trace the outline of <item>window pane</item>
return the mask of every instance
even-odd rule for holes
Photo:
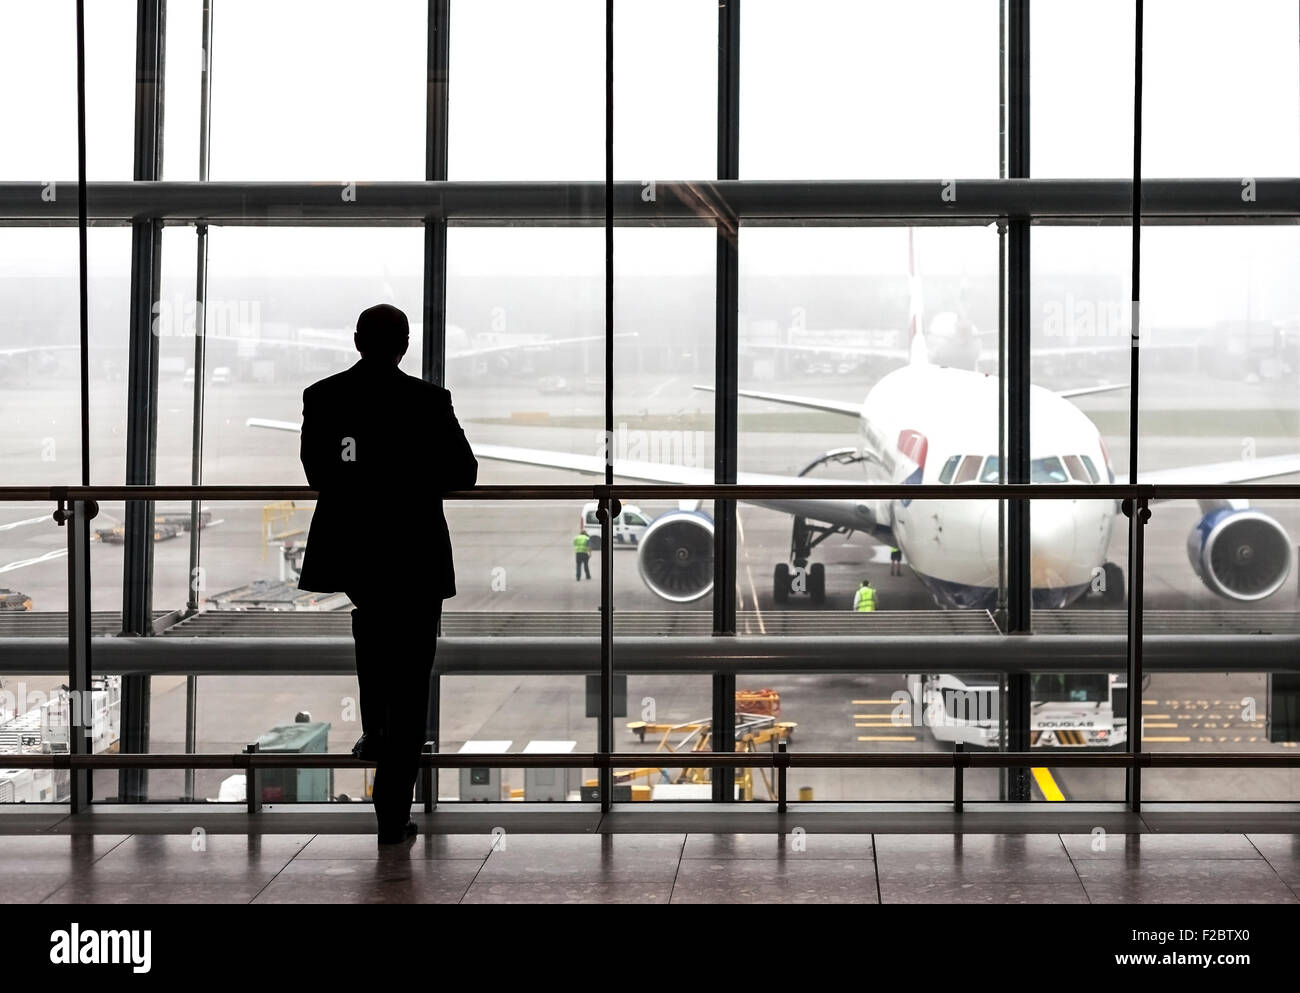
[[[0,33],[0,105],[0,179],[71,183],[74,197],[77,168],[76,25],[74,0],[51,0],[37,4],[7,3],[3,6],[4,28]],[[135,83],[135,4],[127,0],[100,0],[85,5],[86,71],[86,149],[88,178],[99,180],[130,180],[133,174],[133,134]]]
[[[452,4],[450,34],[449,178],[456,180],[592,180],[604,177],[605,52],[604,5],[597,0],[564,0],[543,4],[527,0],[477,0]]]
[[[746,0],[741,31],[741,177],[750,179],[994,177],[998,172],[999,17],[997,4],[988,0],[932,0],[902,4],[873,0],[813,0],[794,7],[780,0]]]
[[[220,4],[213,21],[211,178],[216,179],[281,180],[421,180],[425,174],[425,141],[427,6],[422,0],[397,0],[360,9],[341,0],[263,4],[253,0],[229,0]],[[197,103],[177,111],[197,114]],[[198,34],[185,44],[199,45]]]

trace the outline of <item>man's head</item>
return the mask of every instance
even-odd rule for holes
[[[409,343],[409,322],[403,311],[389,304],[380,304],[364,310],[359,316],[354,337],[354,344],[363,357],[398,362],[407,350]]]
[[[861,582],[861,587],[866,587],[870,585],[869,580],[864,578]]]

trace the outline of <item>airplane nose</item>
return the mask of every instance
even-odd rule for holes
[[[1041,500],[1033,503],[1030,513],[1032,585],[1036,588],[1055,588],[1072,585],[1074,572],[1079,568],[1076,560],[1076,531],[1075,510],[1072,500]]]

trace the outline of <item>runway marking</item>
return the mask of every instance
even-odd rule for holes
[[[5,531],[28,525],[45,521],[53,522],[52,516],[46,515],[7,523],[0,526],[0,531]]]
[[[760,633],[765,634],[766,630],[759,604],[754,580],[750,566],[746,564],[746,572],[749,582],[753,599],[753,607],[756,619],[759,627]]]
[[[891,721],[883,722],[855,722],[855,727],[860,728],[883,728],[896,727],[901,726]]]
[[[1171,743],[1186,743],[1190,742],[1190,738],[1185,736],[1157,737],[1144,736],[1142,738],[1142,742]]]
[[[1144,719],[1153,720],[1167,720],[1171,719],[1169,714],[1150,714],[1148,715],[1143,715]]]
[[[855,720],[891,719],[893,716],[892,711],[891,713],[873,714],[853,714]]]
[[[1055,802],[1064,801],[1065,797],[1047,768],[1033,767],[1031,771],[1046,800]]]
[[[856,741],[863,742],[907,741],[912,743],[916,740],[915,736],[897,735],[883,735],[881,736],[858,736]]]
[[[1143,705],[1158,705],[1159,701],[1155,700],[1150,700],[1144,699],[1141,701]]]
[[[1173,722],[1165,723],[1155,723],[1148,721],[1143,721],[1143,728],[1159,728],[1168,729],[1177,728],[1179,725]]]
[[[854,705],[867,705],[892,704],[897,702],[891,699],[855,699],[850,702]]]
[[[0,573],[11,571],[24,567],[67,556],[67,548],[60,548],[31,558],[13,561],[0,567]]]

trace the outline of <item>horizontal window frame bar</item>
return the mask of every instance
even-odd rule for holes
[[[655,765],[672,768],[710,767],[715,768],[1014,768],[1043,764],[1049,754],[1051,766],[1077,768],[1300,768],[1300,753],[1152,752],[1136,753],[1047,750],[1026,752],[964,751],[938,752],[717,752],[505,753],[483,754],[422,752],[420,766],[437,769],[486,768],[595,768],[640,767],[651,757]],[[50,769],[288,769],[372,767],[374,762],[354,758],[350,753],[189,753],[5,754],[5,765],[15,768]]]
[[[719,484],[596,484],[484,485],[471,490],[439,491],[437,498],[448,501],[620,499],[732,499],[736,500],[831,499],[967,500],[1047,500],[1106,499],[1159,501],[1210,498],[1300,499],[1300,483],[1132,484],[998,484],[992,483],[950,484]],[[304,486],[276,485],[109,485],[81,486],[0,486],[0,503],[149,500],[154,502],[289,500],[318,500],[319,492]],[[402,497],[426,495],[403,491]]]
[[[619,674],[712,676],[721,674],[790,675],[937,673],[1099,673],[1124,671],[1128,637],[1124,633],[786,636],[772,635],[625,636],[615,633],[616,669]],[[251,636],[178,636],[95,636],[92,641],[95,675],[294,676],[354,675],[354,647],[351,637]],[[439,676],[580,676],[600,673],[600,638],[589,636],[440,636],[434,673]],[[1143,634],[1144,673],[1292,672],[1300,668],[1300,634]],[[0,638],[0,675],[52,675],[67,672],[67,637],[13,635]]]
[[[733,226],[739,223],[884,222],[895,225],[988,224],[999,218],[1059,221],[1087,219],[1126,223],[1132,218],[1132,181],[1124,179],[812,180],[655,180],[653,199],[646,199],[647,181],[618,181],[614,190],[614,218],[617,225]],[[88,183],[87,210],[90,223],[125,224],[153,219],[174,223],[263,225],[424,223],[585,225],[605,222],[603,181],[472,182],[443,181],[361,182],[104,181]],[[1300,217],[1300,177],[1230,177],[1197,179],[1144,179],[1141,183],[1143,224],[1222,220],[1250,223],[1296,222]],[[77,224],[76,182],[65,180],[53,184],[30,181],[0,182],[0,223],[11,225]],[[1243,200],[1247,182],[1253,182],[1253,200]]]

